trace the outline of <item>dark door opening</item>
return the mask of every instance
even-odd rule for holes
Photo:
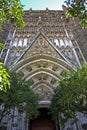
[[[52,119],[51,113],[50,113],[48,108],[40,108],[38,109],[40,114],[39,115],[37,118],[38,119],[31,120],[30,123],[30,130],[56,130],[56,126],[54,121]],[[59,130],[59,129],[58,128],[58,130]]]

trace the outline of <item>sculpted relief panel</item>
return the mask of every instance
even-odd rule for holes
[[[42,100],[51,100],[51,99],[53,95],[51,91],[44,86],[43,85],[39,87],[39,89],[38,87],[36,91],[39,95]]]
[[[52,56],[60,58],[60,54],[59,56],[58,54],[55,50],[45,39],[46,38],[40,37],[35,41],[34,45],[33,43],[33,48],[31,44],[31,46],[30,50],[25,54],[24,58],[29,57],[27,56],[32,56],[37,54],[41,55],[42,54],[52,55]]]

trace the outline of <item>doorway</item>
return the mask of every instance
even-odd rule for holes
[[[40,108],[38,109],[40,114],[39,115],[37,118],[38,119],[31,120],[30,123],[30,130],[56,130],[56,126],[54,120],[53,122],[51,114],[48,108]]]

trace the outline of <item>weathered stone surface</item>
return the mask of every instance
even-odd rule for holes
[[[2,30],[0,30],[0,42],[5,43],[6,40],[9,33],[10,27],[10,26],[11,25],[7,24],[5,25],[4,25]]]
[[[70,23],[69,23],[71,28],[71,32],[72,32],[74,38],[79,46],[86,61],[87,61],[87,29],[82,28],[82,27],[79,23],[78,19],[74,18],[75,19],[71,19]]]

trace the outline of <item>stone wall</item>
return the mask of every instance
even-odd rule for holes
[[[2,30],[0,32],[0,42],[5,43],[6,40],[10,29],[10,25],[9,24],[5,24],[7,25],[4,25]]]
[[[77,19],[74,19],[72,23],[71,21],[71,25],[72,29],[71,27],[73,35],[79,46],[86,61],[87,61],[87,29],[83,29],[81,25],[79,23]]]

